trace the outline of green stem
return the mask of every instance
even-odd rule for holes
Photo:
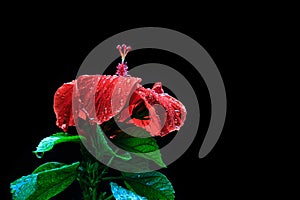
[[[78,176],[78,180],[80,184],[80,186],[82,190],[83,198],[85,200],[97,200],[98,197],[102,199],[99,194],[100,190],[98,192],[100,181],[106,179],[104,176],[107,172],[115,156],[112,156],[109,160],[106,165],[104,165],[99,162],[87,151],[83,145],[81,143],[82,163],[81,161],[80,171]],[[117,150],[114,152],[116,153],[119,151]]]
[[[105,200],[109,200],[115,198],[113,197],[115,196],[111,195],[106,198],[105,199]]]
[[[83,145],[82,143],[81,145],[82,161],[80,167],[79,166],[78,180],[82,191],[83,197],[84,200],[97,200],[99,184],[100,184],[100,172],[103,173],[104,170],[102,165],[87,151]]]

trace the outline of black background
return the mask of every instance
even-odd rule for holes
[[[248,122],[250,106],[245,91],[249,90],[250,83],[245,83],[245,78],[249,76],[248,60],[242,60],[246,53],[245,46],[250,45],[249,37],[244,35],[249,29],[238,22],[227,19],[212,21],[200,20],[191,24],[186,21],[148,22],[143,23],[131,21],[122,23],[118,20],[104,23],[103,17],[98,23],[90,23],[69,19],[49,19],[37,20],[37,16],[18,19],[8,24],[4,31],[6,43],[5,48],[3,69],[2,78],[2,93],[4,100],[2,115],[6,120],[3,125],[1,153],[4,158],[2,164],[0,190],[1,199],[10,199],[9,183],[18,178],[29,173],[42,163],[49,161],[57,161],[70,163],[79,159],[78,147],[74,144],[68,144],[58,145],[41,159],[36,158],[32,152],[41,139],[61,130],[55,126],[55,117],[52,106],[54,93],[59,86],[74,79],[82,62],[91,50],[105,39],[120,32],[133,28],[148,26],[153,26],[169,28],[179,31],[191,37],[204,47],[216,64],[223,78],[227,94],[228,108],[226,122],[220,138],[213,150],[205,158],[199,159],[198,154],[209,120],[209,99],[206,87],[200,75],[195,74],[188,77],[197,92],[200,103],[201,115],[203,115],[198,134],[191,146],[180,158],[165,169],[160,170],[171,180],[175,190],[176,199],[187,199],[187,196],[193,196],[197,199],[207,195],[212,198],[221,195],[223,199],[229,197],[254,196],[264,189],[263,185],[268,176],[268,171],[261,163],[257,161],[259,144],[250,144],[255,136],[251,131],[251,125],[256,124],[255,120]],[[150,50],[129,53],[128,63],[129,67],[144,63],[156,61],[172,66],[184,73],[193,68],[180,69],[181,65],[187,66],[186,62],[177,56]],[[53,199],[75,199],[80,193],[78,185],[75,184]],[[257,175],[261,171],[266,172],[264,176]]]

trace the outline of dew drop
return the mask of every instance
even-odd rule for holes
[[[107,114],[107,108],[105,106],[104,110],[104,114]]]
[[[127,79],[126,83],[127,81],[127,84],[130,84],[131,80],[129,79]]]
[[[123,89],[119,88],[117,90],[117,94],[120,95],[122,90]]]
[[[61,128],[63,129],[63,130],[67,128],[67,125],[66,124],[62,124]]]
[[[174,119],[175,125],[178,125],[178,120],[176,118]]]
[[[121,105],[125,102],[124,101],[123,99],[120,99],[120,103]]]
[[[116,135],[112,135],[108,137],[111,138],[109,139],[113,139]]]
[[[38,158],[42,158],[44,154],[44,152],[35,152],[36,157]]]

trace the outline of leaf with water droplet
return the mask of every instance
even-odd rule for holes
[[[70,135],[66,133],[62,132],[59,132],[43,139],[38,145],[35,151],[33,151],[38,158],[42,158],[45,152],[52,150],[55,145],[60,143],[67,142],[79,142],[85,137],[78,135]]]
[[[156,199],[165,200],[172,200],[175,198],[174,194],[175,192],[171,183],[167,178],[166,176],[161,173],[156,171],[151,171],[153,172],[141,173],[132,173],[122,172],[123,178],[125,181],[125,185],[129,185],[131,189],[132,189],[138,194],[145,197],[150,200],[158,200]]]
[[[24,176],[16,180],[10,184],[11,193],[14,200],[44,200],[49,199],[63,191],[76,179],[77,175],[77,168],[79,165],[79,161],[69,165],[63,163],[51,162],[50,163],[46,163],[40,166],[31,174],[27,176]]]
[[[147,200],[147,198],[141,196],[132,191],[126,189],[120,186],[119,186],[115,183],[111,182],[110,184],[112,193],[115,199],[118,200],[130,199],[139,200]]]

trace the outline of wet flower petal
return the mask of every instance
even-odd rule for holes
[[[119,76],[91,75],[82,75],[76,80],[62,85],[57,91],[54,96],[54,109],[57,120],[57,126],[67,132],[68,126],[75,126],[74,117],[78,117],[84,120],[88,118],[90,122],[94,122],[100,124],[107,121],[116,115],[122,110],[130,95],[138,86],[138,82],[142,82],[140,78]],[[72,110],[74,110],[74,116]]]
[[[123,111],[120,116],[119,121],[123,122],[127,118],[133,115],[133,109],[143,104],[145,105],[149,112],[149,120],[145,120],[137,118],[133,118],[132,120],[128,121],[128,123],[133,123],[137,126],[141,127],[147,130],[153,136],[164,136],[172,131],[179,130],[182,125],[183,125],[186,118],[186,110],[183,104],[179,101],[173,97],[163,92],[161,83],[155,83],[152,89],[147,89],[143,87],[139,87],[132,96],[129,103],[128,111]]]
[[[68,126],[73,126],[75,125],[72,111],[72,97],[74,84],[74,80],[73,82],[63,84],[56,92],[54,96],[54,113],[55,111],[57,122],[56,120],[56,125],[61,128],[66,132],[68,128]]]

